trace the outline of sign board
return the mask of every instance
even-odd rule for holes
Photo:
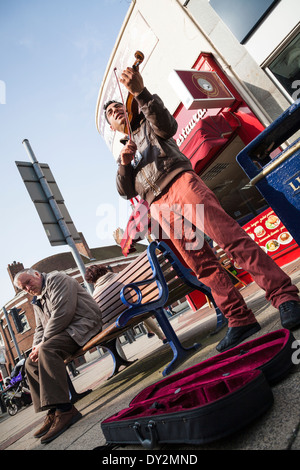
[[[26,162],[21,162],[17,161],[16,164],[26,187],[29,194],[34,204],[44,228],[49,241],[52,246],[65,245],[67,242],[64,236],[53,212],[46,195],[34,170],[32,163]],[[81,241],[80,235],[77,231],[66,207],[61,193],[50,169],[48,165],[41,163],[40,166],[44,174],[51,191],[56,202],[75,242]]]
[[[173,70],[169,76],[169,81],[172,86],[185,107],[187,110],[196,109],[222,108],[231,106],[234,103],[235,99],[216,72],[215,72],[193,70]]]
[[[277,264],[282,265],[281,258],[287,263],[295,259],[293,254],[291,252],[299,247],[292,236],[288,231],[274,211],[270,208],[264,211],[242,227],[254,241],[270,256],[275,259]],[[240,267],[234,266],[238,269]]]

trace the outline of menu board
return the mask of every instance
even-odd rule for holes
[[[292,236],[271,208],[269,208],[253,219],[250,222],[243,226],[243,228],[255,242],[271,256],[280,253],[284,247],[284,249],[296,244]]]

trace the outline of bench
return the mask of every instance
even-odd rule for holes
[[[155,316],[173,352],[173,358],[163,371],[164,376],[168,374],[191,355],[201,344],[195,344],[186,348],[180,342],[164,311],[164,307],[168,306],[181,299],[194,290],[198,290],[204,293],[214,307],[217,317],[216,333],[228,323],[215,303],[209,288],[199,281],[191,271],[182,264],[165,242],[151,242],[147,249],[120,272],[113,280],[95,299],[101,309],[103,324],[102,331],[92,338],[73,355],[67,359],[66,363],[98,346],[108,349],[114,358],[114,370],[111,376],[117,374],[121,365],[126,367],[133,363],[123,359],[118,353],[116,347],[116,339],[128,329],[141,322],[151,316]]]

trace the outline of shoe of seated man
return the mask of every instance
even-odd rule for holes
[[[39,438],[43,436],[48,432],[52,425],[54,421],[55,415],[55,411],[49,410],[44,420],[44,422],[42,426],[35,432],[33,436],[36,438]]]
[[[279,308],[281,323],[284,328],[292,330],[297,328],[300,327],[300,301],[289,301],[282,303],[279,307]]]
[[[72,405],[71,409],[69,411],[65,411],[55,410],[55,417],[51,427],[47,433],[41,438],[41,443],[45,444],[50,442],[56,438],[68,429],[71,425],[76,423],[83,415]]]

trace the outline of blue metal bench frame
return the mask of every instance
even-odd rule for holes
[[[171,264],[178,276],[184,282],[195,290],[199,290],[209,298],[215,309],[217,317],[216,333],[227,324],[227,321],[215,302],[211,293],[211,290],[202,283],[192,274],[191,270],[182,265],[182,264],[165,242],[152,242],[147,248],[148,259],[153,272],[153,277],[150,279],[128,284],[122,288],[120,295],[122,302],[129,308],[121,314],[116,321],[116,325],[120,328],[125,327],[129,320],[134,317],[151,311],[156,318],[168,341],[173,351],[173,359],[167,367],[162,371],[164,376],[170,373],[181,363],[197,350],[201,345],[197,343],[190,347],[186,348],[181,344],[164,311],[164,307],[168,300],[169,290],[158,260],[156,251],[159,250]],[[143,297],[139,286],[152,283],[156,281],[159,293],[158,299],[142,304]],[[133,289],[136,293],[138,297],[135,302],[130,302],[125,298],[125,294],[128,289]]]

